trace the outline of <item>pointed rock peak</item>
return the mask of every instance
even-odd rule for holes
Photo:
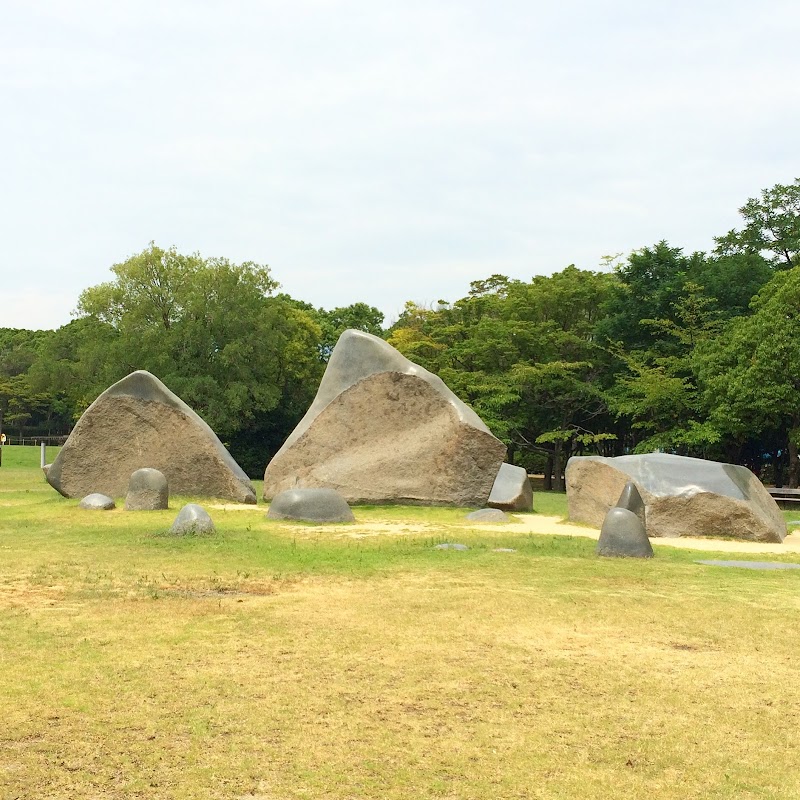
[[[646,525],[646,511],[644,502],[634,482],[628,480],[616,504],[616,507],[626,509],[636,514],[644,525]]]
[[[475,411],[458,398],[439,377],[409,360],[387,342],[374,335],[354,329],[348,329],[341,334],[331,354],[315,398],[307,413],[290,435],[281,449],[289,447],[306,431],[317,416],[332,402],[345,391],[366,378],[380,373],[391,372],[418,377],[426,382],[451,403],[461,421],[488,434],[489,430]]]
[[[163,382],[150,372],[143,370],[138,370],[131,373],[114,384],[98,397],[98,400],[104,398],[126,396],[145,401],[162,403],[182,410],[188,408]]]

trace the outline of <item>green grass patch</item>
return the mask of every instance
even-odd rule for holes
[[[796,664],[800,643],[800,576],[793,571],[760,572],[702,567],[694,559],[731,556],[661,547],[652,561],[596,559],[593,540],[477,529],[464,521],[465,509],[376,506],[355,508],[358,526],[308,526],[266,520],[266,506],[224,511],[205,501],[219,531],[208,537],[171,537],[166,531],[186,498],[172,498],[168,512],[85,512],[41,482],[37,450],[32,461],[22,452],[0,467],[0,744],[0,797],[95,798],[485,798],[797,798],[800,794],[796,737],[800,691]],[[560,516],[566,512],[564,495],[536,493],[537,513]],[[469,544],[466,552],[434,550],[444,541]]]

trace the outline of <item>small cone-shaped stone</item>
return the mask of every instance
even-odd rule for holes
[[[142,468],[134,472],[130,477],[125,506],[125,510],[162,510],[168,508],[169,493],[167,479],[160,471],[150,468]]]
[[[653,557],[653,550],[643,524],[637,515],[628,509],[613,507],[608,512],[602,527],[596,550],[598,556],[648,558]]]
[[[646,531],[646,511],[644,502],[636,486],[632,481],[628,481],[625,486],[616,504],[617,507],[626,509],[635,513],[642,523]]]
[[[170,529],[170,533],[177,535],[198,535],[214,533],[215,527],[211,518],[205,509],[201,505],[191,503],[184,506],[178,514]]]

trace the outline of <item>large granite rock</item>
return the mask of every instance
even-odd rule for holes
[[[629,481],[633,482],[646,508],[647,535],[661,537],[698,536],[727,536],[756,541],[781,542],[787,533],[785,521],[775,502],[753,473],[740,466],[666,454],[655,453],[607,458],[591,456],[570,458],[566,471],[567,495],[570,519],[599,527]]]
[[[256,498],[252,483],[206,423],[156,377],[145,371],[137,371],[118,382],[101,394],[81,417],[60,452],[46,472],[46,480],[65,497],[82,497],[90,492],[99,492],[116,498],[125,494],[130,474],[141,467],[153,467],[165,473],[172,493],[222,498],[254,505]]]
[[[336,488],[349,503],[388,503],[479,507],[485,505],[505,454],[505,445],[493,436],[474,411],[457,398],[437,376],[412,363],[383,340],[361,331],[345,330],[334,349],[312,406],[265,470],[264,495],[266,500],[285,490],[302,487]]]
[[[653,550],[644,525],[635,512],[621,507],[614,507],[609,510],[603,522],[596,550],[598,556],[613,557],[624,557],[647,558],[653,557]]]
[[[169,493],[168,482],[165,476],[158,470],[151,468],[142,468],[135,471],[130,477],[125,503],[125,509],[129,511],[140,511],[163,510],[168,508]]]
[[[533,505],[533,492],[531,483],[526,470],[520,467],[503,462],[496,476],[487,504],[489,507],[507,511],[532,511]]]
[[[335,490],[323,488],[303,488],[285,491],[275,496],[266,515],[268,519],[287,519],[314,522],[354,522],[355,518],[345,499]]]

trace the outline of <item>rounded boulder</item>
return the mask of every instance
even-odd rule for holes
[[[124,509],[133,511],[146,510],[163,510],[168,508],[169,493],[167,480],[163,473],[153,468],[142,468],[137,470],[130,476]]]
[[[287,519],[314,522],[354,522],[355,518],[345,499],[336,490],[323,488],[301,488],[287,490],[280,493],[273,498],[266,516],[270,519]]]
[[[106,495],[99,493],[92,493],[83,498],[79,504],[79,508],[90,510],[111,510],[116,508],[114,500]]]

